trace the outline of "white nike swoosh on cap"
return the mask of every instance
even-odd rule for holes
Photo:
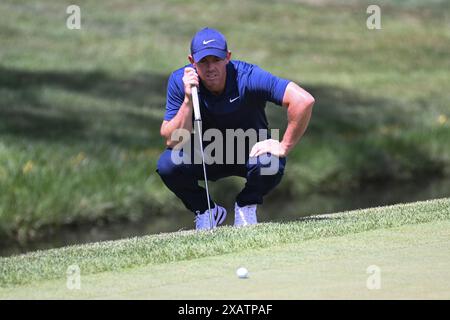
[[[215,39],[213,39],[206,41],[207,40],[203,40],[203,45],[205,45],[211,42],[215,41]]]
[[[232,99],[231,98],[229,99],[230,103],[231,103],[238,99],[239,97],[238,95],[236,98]]]

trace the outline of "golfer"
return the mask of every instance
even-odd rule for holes
[[[182,201],[186,208],[195,214],[196,229],[200,230],[218,226],[224,222],[227,213],[225,209],[210,198],[213,222],[210,217],[205,189],[197,183],[204,178],[203,165],[194,162],[178,163],[173,161],[173,151],[179,154],[184,151],[178,147],[182,143],[174,131],[182,129],[193,132],[193,110],[192,87],[197,86],[202,120],[203,132],[209,129],[216,129],[225,134],[226,130],[269,130],[265,110],[267,100],[287,109],[287,128],[280,142],[269,137],[245,148],[235,146],[234,150],[237,154],[245,152],[245,163],[220,161],[206,165],[207,179],[212,181],[231,176],[238,176],[246,178],[246,184],[236,198],[234,227],[257,224],[257,205],[263,203],[263,198],[280,183],[286,164],[286,157],[303,135],[310,120],[314,99],[309,93],[291,81],[277,77],[255,65],[241,61],[232,60],[225,37],[219,31],[209,28],[204,28],[195,34],[191,42],[189,64],[173,72],[168,80],[166,110],[160,133],[165,140],[167,147],[158,160],[157,171],[167,187]],[[260,161],[264,157],[268,157],[278,165],[275,174],[261,174],[268,161]],[[224,147],[225,153],[230,151]],[[194,142],[192,137],[189,143]]]

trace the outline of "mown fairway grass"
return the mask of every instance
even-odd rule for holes
[[[27,285],[0,289],[0,299],[206,299],[450,299],[450,261],[449,220],[415,225],[406,225],[389,229],[382,229],[337,237],[333,237],[271,247],[185,261],[172,262],[129,269],[125,272],[113,271],[90,275],[81,275],[81,290],[67,290],[67,279],[62,279],[38,282]],[[375,273],[370,267],[378,267],[380,278],[380,289],[368,289],[366,280]],[[237,278],[235,274],[236,269],[244,264],[250,271],[249,279],[242,280]]]
[[[331,191],[389,180],[411,181],[418,178],[448,175],[450,166],[450,94],[448,89],[450,62],[449,4],[445,1],[434,1],[426,7],[418,1],[381,2],[383,30],[369,31],[366,27],[368,1],[281,1],[219,1],[205,5],[204,1],[115,0],[106,2],[78,1],[82,14],[82,30],[68,30],[65,25],[67,3],[47,0],[29,1],[3,0],[0,4],[0,179],[0,239],[26,241],[41,233],[62,225],[82,222],[115,221],[123,218],[137,220],[145,215],[164,214],[186,214],[181,204],[162,184],[154,171],[158,155],[164,149],[158,130],[164,112],[166,80],[171,71],[185,64],[191,37],[198,29],[206,25],[218,28],[227,36],[234,58],[254,63],[280,76],[294,80],[312,92],[317,101],[310,126],[301,144],[290,154],[285,178],[277,190],[279,197],[326,190]],[[230,204],[242,185],[241,179],[212,189],[218,201]],[[268,106],[271,127],[284,129],[285,113],[279,108]]]
[[[24,255],[0,259],[0,298],[217,298],[340,298],[345,297],[360,298],[448,298],[450,294],[448,269],[450,265],[450,199],[437,200],[311,217],[295,222],[279,224],[269,223],[242,229],[222,227],[213,232],[185,232],[162,234],[111,242],[97,243],[36,252]],[[368,276],[366,269],[373,264],[383,271],[383,290],[378,293],[368,293],[365,280]],[[69,291],[66,286],[66,272],[69,265],[79,265],[82,277],[82,291]],[[245,283],[236,281],[234,272],[241,264],[250,269],[250,278]]]

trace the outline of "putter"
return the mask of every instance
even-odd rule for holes
[[[196,86],[192,86],[192,96],[194,112],[194,129],[197,123],[197,127],[196,129],[198,133],[201,153],[202,157],[202,161],[206,191],[207,200],[210,219],[210,225],[211,229],[214,229],[214,226],[210,202],[209,192],[208,185],[206,169],[202,139],[202,121],[200,111],[198,96],[198,90]]]

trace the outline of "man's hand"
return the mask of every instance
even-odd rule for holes
[[[283,144],[276,140],[272,139],[268,139],[268,140],[261,141],[255,144],[252,149],[250,153],[250,157],[256,157],[262,154],[266,153],[270,153],[275,156],[281,158],[286,157],[287,153],[287,149],[286,148]]]
[[[184,84],[185,95],[189,98],[191,98],[192,94],[192,89],[191,91],[192,86],[199,86],[199,78],[194,68],[186,67],[184,70],[184,74],[182,79]]]
[[[169,121],[164,120],[161,126],[160,133],[162,137],[166,139],[166,146],[173,148],[176,146],[180,147],[189,140],[187,139],[181,139],[172,140],[172,136],[174,132],[179,129],[183,129],[190,133],[193,127],[192,120],[193,107],[192,102],[192,86],[199,86],[199,79],[197,74],[193,68],[188,67],[184,69],[184,74],[182,79],[184,85],[185,95],[184,100],[177,113],[173,118]]]

